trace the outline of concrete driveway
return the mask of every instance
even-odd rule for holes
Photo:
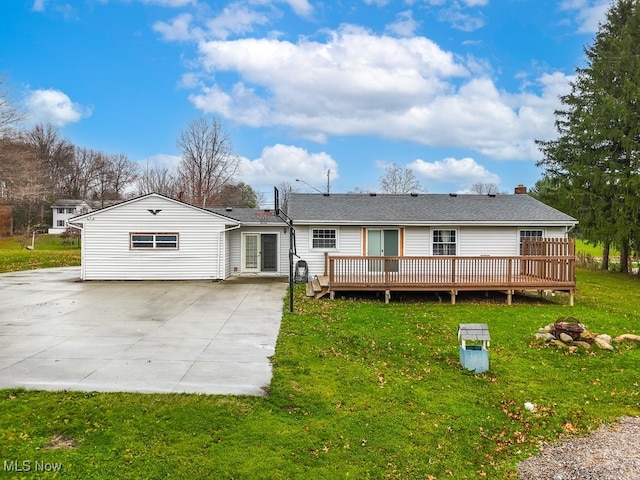
[[[173,392],[262,395],[271,378],[271,365],[268,357],[273,355],[280,324],[287,281],[282,279],[236,278],[222,282],[192,281],[79,282],[79,267],[50,269],[0,274],[0,388],[22,387],[27,389],[92,391]]]

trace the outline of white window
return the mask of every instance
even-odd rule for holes
[[[338,236],[337,229],[333,228],[313,228],[312,231],[312,249],[337,249],[337,240]]]
[[[526,253],[523,247],[523,240],[528,239],[526,240],[532,239],[533,240],[542,239],[544,235],[543,230],[535,229],[529,230],[520,230],[520,249],[521,255],[542,255],[542,245],[538,243],[529,244]]]
[[[66,221],[64,220],[57,220],[57,227],[65,227]]]
[[[433,255],[456,255],[457,246],[456,237],[456,230],[433,230]]]
[[[65,208],[57,208],[56,210],[58,214],[64,214],[65,212]]]
[[[178,233],[130,233],[130,248],[133,249],[178,249]]]

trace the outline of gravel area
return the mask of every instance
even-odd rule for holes
[[[605,426],[587,436],[568,440],[544,447],[539,455],[525,460],[518,464],[519,480],[629,480],[640,479],[640,417],[624,417],[616,424]]]

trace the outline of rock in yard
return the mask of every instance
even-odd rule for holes
[[[607,334],[601,334],[596,336],[597,339],[600,339],[610,344],[612,340],[611,336]]]
[[[617,343],[627,340],[638,342],[640,342],[640,335],[628,334],[624,334],[615,338],[613,341]]]
[[[539,340],[546,342],[550,341],[555,340],[555,337],[550,333],[544,333],[540,332],[535,334],[535,337],[538,341]]]
[[[610,343],[599,337],[594,338],[594,344],[598,346],[600,348],[606,350],[614,350]]]
[[[571,336],[565,333],[560,333],[559,338],[559,339],[565,343],[570,344],[572,344],[574,340],[573,339]]]
[[[574,341],[574,345],[581,347],[585,349],[589,349],[591,348],[591,344],[585,341],[579,340],[581,341]]]

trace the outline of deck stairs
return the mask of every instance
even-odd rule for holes
[[[329,281],[328,276],[322,275],[314,278],[309,281],[306,285],[306,295],[309,297],[313,297],[317,299],[321,298],[328,294],[330,290],[329,285]]]

